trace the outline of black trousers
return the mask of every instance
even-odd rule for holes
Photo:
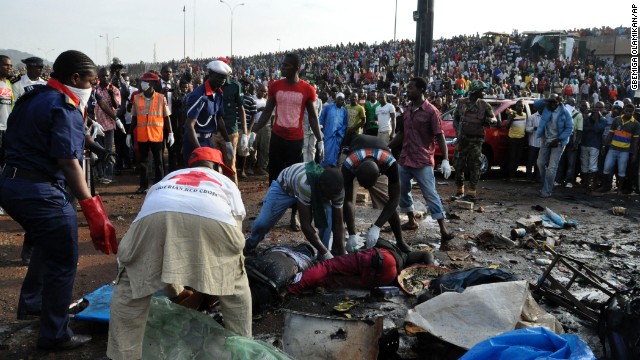
[[[159,182],[163,177],[163,162],[162,155],[164,147],[163,146],[163,142],[139,142],[138,147],[140,159],[140,187],[146,189],[149,187],[147,162],[149,150],[151,151],[153,158],[153,163],[155,174],[154,183]]]
[[[303,147],[303,139],[297,140],[287,140],[277,135],[272,132],[269,147],[269,163],[268,167],[269,173],[269,184],[274,180],[276,180],[281,171],[292,165],[303,161],[302,151]]]

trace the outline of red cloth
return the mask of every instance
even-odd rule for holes
[[[304,132],[302,127],[305,108],[307,103],[316,101],[316,92],[314,88],[305,81],[299,80],[296,84],[292,85],[286,82],[286,79],[280,79],[269,86],[268,93],[268,98],[276,100],[276,114],[275,121],[272,127],[272,132],[285,140],[302,140],[304,136]]]
[[[289,286],[286,290],[292,294],[299,295],[306,290],[310,290],[319,287],[332,288],[341,287],[362,288],[366,289],[378,286],[388,285],[394,282],[397,275],[396,262],[391,252],[385,249],[377,249],[382,253],[384,258],[378,281],[376,282],[376,275],[377,271],[372,266],[372,258],[377,255],[375,249],[360,251],[326,260],[303,272],[302,278],[296,283]]]

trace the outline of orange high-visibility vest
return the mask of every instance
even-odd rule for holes
[[[149,100],[145,98],[143,93],[135,95],[134,102],[136,107],[137,121],[135,129],[138,142],[163,142],[164,110],[164,95],[154,92],[153,98],[152,98],[147,111],[145,104]]]

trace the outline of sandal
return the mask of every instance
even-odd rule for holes
[[[416,230],[420,227],[419,226],[417,223],[411,224],[408,222],[401,225],[401,229],[406,231],[409,230]]]

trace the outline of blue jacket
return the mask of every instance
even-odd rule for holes
[[[561,104],[558,106],[559,110],[559,114],[557,119],[558,133],[558,137],[562,145],[567,145],[570,137],[573,131],[573,121],[570,113]],[[539,99],[534,102],[533,107],[538,108],[543,107],[544,108],[538,128],[535,136],[539,138],[544,136],[546,124],[552,119],[552,111],[547,106],[547,99]]]

